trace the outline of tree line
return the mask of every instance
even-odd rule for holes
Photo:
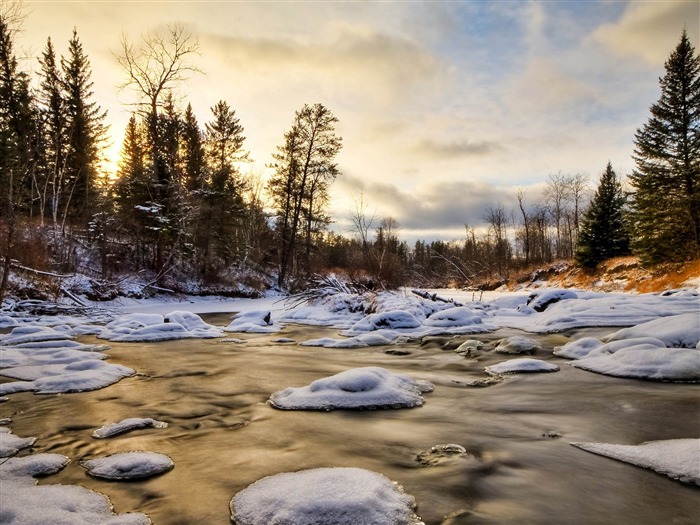
[[[591,199],[586,174],[550,174],[542,194],[533,197],[521,189],[516,194],[517,208],[508,209],[499,202],[483,211],[483,225],[466,225],[463,239],[452,241],[417,241],[412,247],[402,240],[396,219],[368,216],[361,194],[351,215],[353,230],[348,236],[330,232],[329,189],[340,172],[335,159],[343,144],[336,132],[337,118],[322,104],[305,105],[296,111],[268,165],[272,174],[267,180],[242,168],[252,160],[245,146],[244,128],[233,109],[224,99],[216,103],[203,127],[189,104],[176,97],[177,88],[195,73],[199,44],[182,26],[171,26],[165,34],[153,33],[134,43],[124,36],[116,56],[124,75],[122,86],[133,93],[132,115],[125,132],[116,180],[109,180],[102,167],[107,115],[94,101],[90,62],[74,28],[66,56],[58,57],[50,38],[41,53],[37,79],[21,69],[13,45],[22,16],[16,4],[3,3],[0,18],[0,243],[2,254],[1,299],[14,263],[57,272],[82,272],[100,280],[147,270],[154,284],[176,281],[187,276],[233,289],[244,275],[274,275],[279,288],[303,287],[316,273],[339,272],[363,286],[474,284],[484,280],[496,283],[508,278],[513,270],[571,257],[585,268],[593,268],[604,259],[633,252],[647,264],[698,258],[700,219],[700,61],[685,32],[666,64],[659,101],[651,107],[651,118],[635,134],[634,169],[626,187],[608,162]]]

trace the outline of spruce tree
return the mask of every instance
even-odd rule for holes
[[[622,187],[609,161],[601,177],[597,190],[589,208],[583,215],[578,247],[575,255],[577,263],[584,268],[593,268],[600,262],[608,258],[629,254],[629,239],[625,222],[625,208],[626,200]]]
[[[54,225],[58,223],[58,215],[63,193],[67,138],[67,128],[66,105],[64,97],[62,76],[57,64],[55,52],[50,38],[48,38],[45,49],[40,59],[41,68],[41,78],[39,90],[39,100],[41,104],[41,113],[44,124],[45,157],[42,163],[44,171],[44,177],[43,184],[38,188],[41,194],[41,219],[44,220],[44,206],[48,206],[49,212]]]
[[[96,103],[91,100],[93,96],[90,64],[75,29],[69,44],[69,57],[61,59],[65,94],[68,144],[65,163],[67,188],[66,209],[67,215],[84,223],[89,219],[96,196],[98,169],[101,158],[101,148],[105,137],[106,129],[104,122],[106,115]]]
[[[182,134],[181,157],[182,163],[183,185],[187,192],[191,193],[201,189],[206,172],[205,151],[203,137],[199,125],[192,109],[191,104],[187,105],[182,124]]]
[[[636,132],[634,157],[636,168],[630,178],[633,188],[632,215],[633,248],[644,264],[653,264],[665,261],[680,261],[700,255],[700,60],[688,38],[687,32],[683,31],[680,42],[665,64],[666,74],[660,79],[661,97],[651,108],[651,116],[646,124]]]

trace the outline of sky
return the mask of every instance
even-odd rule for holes
[[[107,112],[112,144],[108,153],[115,162],[135,95],[118,87],[127,78],[115,59],[122,36],[135,43],[155,30],[167,35],[168,24],[182,23],[199,41],[201,54],[192,61],[203,73],[194,75],[178,90],[184,105],[190,102],[201,125],[211,119],[211,106],[224,99],[235,111],[245,130],[246,146],[255,162],[243,168],[265,177],[274,152],[303,104],[322,103],[339,119],[336,130],[344,145],[337,159],[341,174],[332,187],[330,210],[336,232],[351,233],[350,215],[362,201],[367,218],[393,217],[398,223],[402,240],[462,239],[465,224],[478,227],[487,208],[500,204],[515,209],[515,192],[522,187],[526,204],[536,202],[550,174],[588,174],[593,189],[609,160],[620,176],[633,170],[634,132],[649,119],[649,107],[660,98],[659,78],[685,27],[697,51],[700,29],[700,1],[371,1],[25,1],[28,12],[18,44],[28,57],[26,67],[32,69],[49,36],[60,55],[65,52],[74,26],[92,65],[95,100]]]

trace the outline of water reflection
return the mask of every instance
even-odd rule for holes
[[[33,451],[62,453],[73,459],[68,468],[44,482],[79,484],[109,495],[117,512],[136,511],[148,513],[156,525],[229,524],[228,502],[235,493],[262,477],[287,471],[330,466],[360,467],[379,472],[400,483],[418,502],[418,511],[427,525],[496,523],[617,524],[697,523],[700,491],[657,474],[570,447],[569,441],[596,441],[636,445],[644,441],[698,436],[699,386],[654,383],[605,377],[566,366],[564,360],[551,355],[551,348],[569,340],[565,335],[534,336],[546,350],[534,356],[559,364],[563,370],[549,374],[518,375],[484,388],[467,387],[469,382],[484,377],[483,367],[510,358],[485,350],[475,358],[464,358],[453,351],[465,339],[478,339],[488,344],[519,332],[505,329],[493,334],[436,339],[429,342],[351,350],[336,350],[271,342],[282,335],[298,341],[337,335],[335,330],[291,325],[280,335],[241,335],[243,345],[204,339],[145,344],[114,344],[109,352],[112,361],[137,369],[139,374],[97,392],[48,396],[14,394],[11,401],[0,406],[0,417],[14,414],[12,428],[17,435],[39,437]],[[265,403],[271,393],[287,386],[303,386],[314,380],[358,366],[379,366],[435,383],[435,391],[425,395],[425,406],[414,409],[347,412],[277,411]],[[147,450],[169,455],[176,468],[163,476],[142,481],[114,483],[87,477],[78,460],[131,450]],[[129,417],[150,417],[170,423],[167,429],[145,429],[101,441],[90,437],[94,428]],[[428,467],[416,460],[418,454],[440,444],[461,444],[467,454]],[[227,321],[211,316],[205,320],[223,325]]]

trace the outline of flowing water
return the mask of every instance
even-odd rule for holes
[[[234,494],[264,476],[316,467],[353,466],[378,472],[401,484],[418,502],[417,512],[427,524],[700,524],[700,490],[651,471],[579,450],[568,443],[582,441],[634,444],[652,440],[698,437],[700,429],[700,390],[698,385],[667,384],[612,378],[575,369],[551,354],[552,347],[568,341],[565,335],[535,336],[546,348],[536,356],[561,365],[561,372],[546,374],[519,374],[485,387],[468,386],[475,379],[484,378],[483,367],[510,357],[484,351],[477,359],[459,356],[452,349],[469,337],[489,342],[517,332],[504,330],[484,336],[434,339],[427,342],[351,350],[313,348],[272,341],[282,335],[300,341],[337,334],[337,330],[291,325],[278,335],[239,335],[246,343],[195,340],[142,344],[112,344],[110,361],[135,368],[139,374],[99,391],[64,395],[38,396],[27,393],[13,395],[11,401],[0,405],[0,417],[12,415],[14,434],[39,438],[32,452],[54,452],[72,458],[70,466],[40,483],[79,484],[108,495],[119,513],[136,511],[148,513],[155,525],[230,524],[228,503]],[[288,386],[303,386],[314,380],[358,366],[379,366],[435,383],[435,391],[425,395],[425,405],[416,409],[320,412],[275,410],[265,403],[271,393]],[[176,469],[158,477],[136,482],[109,482],[87,477],[78,460],[131,450],[146,450],[168,454],[174,461]],[[91,438],[94,428],[129,417],[151,417],[168,422],[169,428],[141,430],[104,440]],[[418,461],[417,456],[439,444],[461,444],[469,454]],[[215,324],[227,324],[229,315],[204,317]],[[609,330],[578,332],[575,336],[608,334]]]

